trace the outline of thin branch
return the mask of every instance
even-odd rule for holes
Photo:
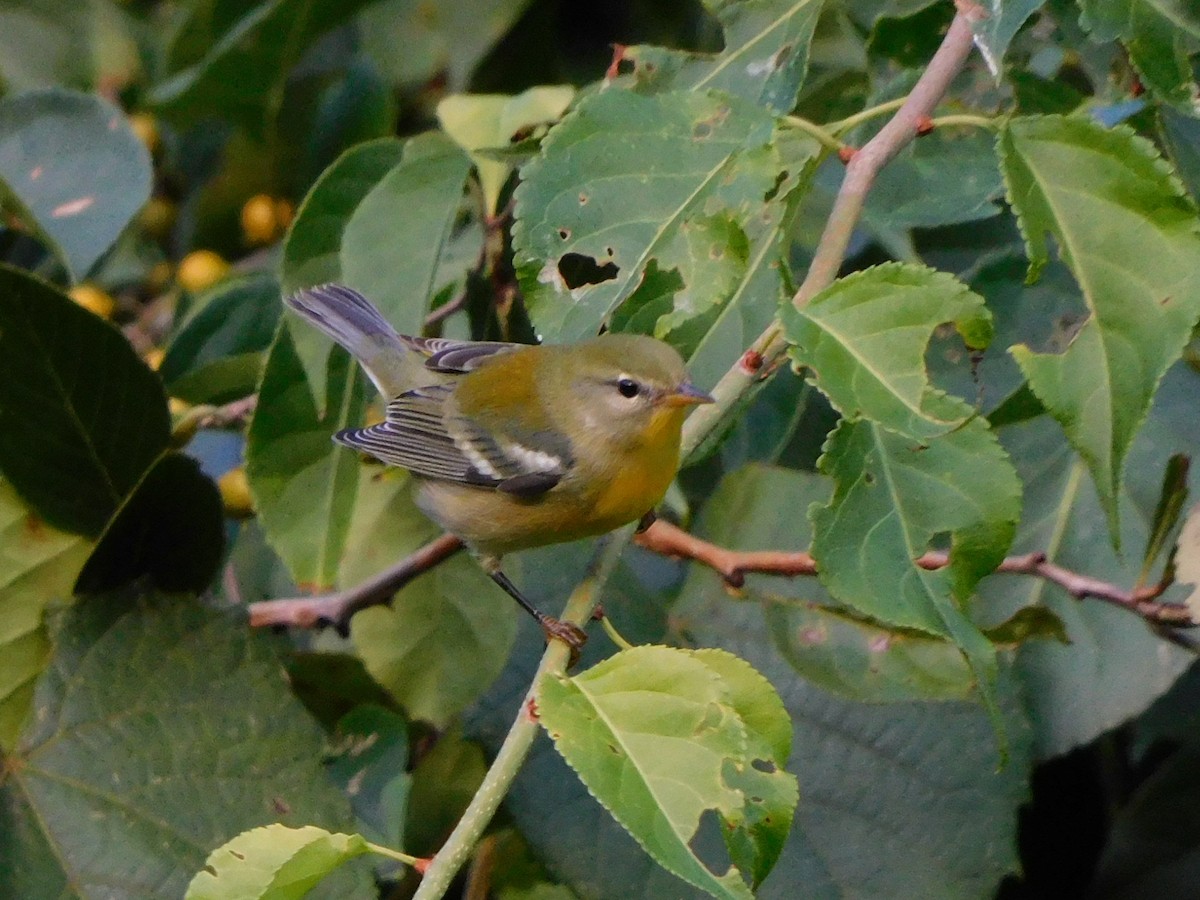
[[[351,617],[360,609],[389,602],[396,592],[417,577],[463,549],[462,541],[448,533],[425,545],[395,565],[353,588],[322,596],[287,598],[251,603],[249,609],[250,625],[254,627],[275,626],[290,626],[308,628],[332,626],[345,634]]]
[[[862,213],[866,196],[880,170],[913,140],[922,128],[969,57],[973,44],[971,20],[984,14],[982,8],[969,0],[957,0],[958,10],[940,47],[895,114],[847,163],[846,174],[804,280],[792,300],[797,307],[805,306],[814,296],[834,282],[843,263],[853,233]],[[717,402],[694,410],[684,425],[682,456],[685,460],[721,426],[723,419],[753,385],[775,369],[786,348],[777,320],[768,327],[710,392]]]
[[[549,642],[523,703],[492,764],[466,810],[446,842],[434,857],[412,900],[433,900],[444,895],[458,870],[470,855],[506,794],[540,730],[537,714],[536,695],[543,677],[565,674],[571,650],[564,642],[554,640]],[[612,535],[601,551],[591,572],[575,588],[565,607],[562,620],[581,626],[590,619],[598,601],[599,593],[615,568],[632,532],[632,527],[628,526]]]
[[[662,519],[634,539],[641,547],[663,555],[694,560],[714,570],[733,588],[743,587],[747,573],[773,574],[791,577],[817,575],[818,568],[811,554],[805,551],[736,551],[705,541]],[[1186,606],[1163,602],[1157,599],[1166,588],[1165,584],[1127,590],[1109,582],[1075,572],[1048,561],[1044,553],[1036,552],[1005,558],[996,569],[997,573],[1017,574],[1038,577],[1057,585],[1076,599],[1097,599],[1127,610],[1155,624],[1181,628],[1198,626]],[[917,565],[928,570],[940,569],[949,564],[949,555],[943,552],[928,552],[916,560]]]

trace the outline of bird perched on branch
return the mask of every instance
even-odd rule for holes
[[[466,543],[490,577],[538,621],[548,638],[564,640],[576,651],[585,639],[581,629],[545,614],[532,605],[500,569],[501,556],[513,551],[602,534],[645,516],[660,502],[678,469],[682,423],[690,406],[713,399],[690,383],[681,356],[669,345],[648,336],[611,334],[571,345],[540,346],[413,337],[398,334],[366,298],[345,286],[329,284],[300,291],[284,301],[289,307],[355,356],[388,403],[384,422],[335,434],[336,441],[413,473],[419,480],[417,504],[428,517]]]

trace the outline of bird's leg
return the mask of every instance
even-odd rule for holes
[[[655,510],[651,509],[642,516],[636,529],[636,534],[641,534],[648,530],[653,525],[657,519],[657,515]]]
[[[526,611],[535,618],[541,627],[547,640],[555,639],[564,642],[570,647],[572,665],[577,659],[580,651],[587,639],[585,632],[577,626],[569,622],[561,621],[540,611],[531,603],[499,568],[487,567],[488,575]]]

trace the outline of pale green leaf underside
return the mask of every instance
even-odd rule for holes
[[[486,95],[456,94],[445,98],[437,106],[437,117],[444,131],[469,154],[476,168],[488,215],[496,214],[502,189],[513,169],[513,163],[490,158],[477,151],[507,148],[517,135],[533,127],[552,123],[560,117],[575,96],[575,89],[568,85],[535,86],[517,95]]]
[[[725,822],[739,826],[747,812],[747,798],[738,787],[747,776],[752,761],[785,748],[782,707],[763,694],[775,692],[740,660],[715,658],[719,651],[688,652],[664,647],[642,646],[620,653],[576,677],[547,677],[539,685],[539,717],[562,755],[579,774],[592,793],[662,866],[714,896],[724,898],[749,898],[751,894],[735,866],[718,875],[706,868],[689,845],[706,810],[715,810]],[[784,784],[791,778],[779,770],[775,802],[795,804]],[[768,756],[778,767],[784,762]]]
[[[926,440],[958,426],[973,412],[968,404],[931,387],[925,367],[925,350],[937,327],[952,321],[969,347],[980,349],[991,339],[991,319],[981,298],[947,273],[892,262],[840,279],[801,309],[785,303],[780,311],[793,362],[810,370],[810,379],[845,417],[868,419],[916,440]]]
[[[1063,428],[1095,479],[1114,539],[1117,534],[1117,499],[1126,455],[1166,368],[1178,357],[1200,313],[1200,232],[1194,208],[1153,148],[1126,128],[1107,130],[1089,120],[1058,117],[1016,119],[1000,134],[999,147],[1010,199],[1024,233],[1033,273],[1048,261],[1047,235],[1055,239],[1061,256],[1077,280],[1091,314],[1063,354],[1038,353],[1021,344],[1011,350],[1036,395]]]
[[[333,833],[313,826],[293,828],[274,823],[244,832],[212,852],[206,861],[206,867],[194,877],[188,887],[184,900],[300,900],[320,881],[344,862],[368,852],[367,842],[358,834]]]

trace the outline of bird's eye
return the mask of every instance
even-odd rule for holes
[[[640,392],[640,387],[637,382],[629,378],[621,378],[616,383],[617,389],[622,396],[628,398],[635,398]]]

